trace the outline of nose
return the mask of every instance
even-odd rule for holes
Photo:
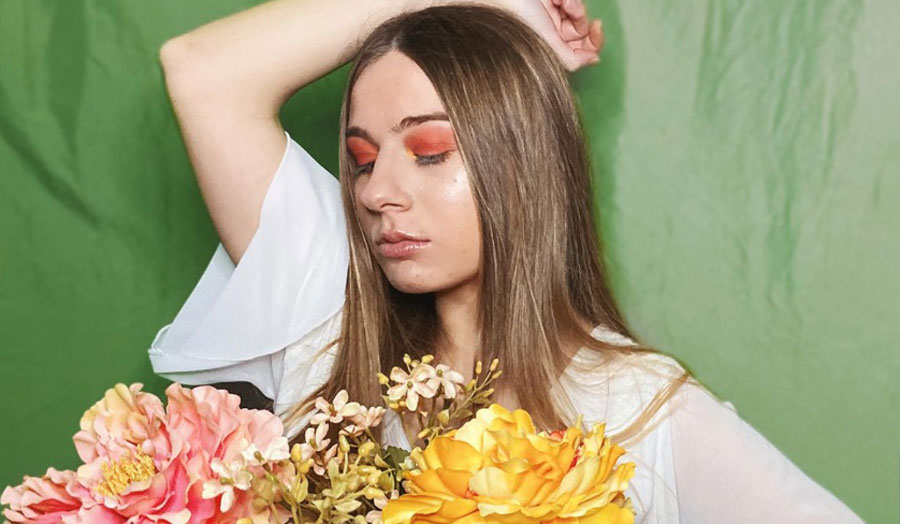
[[[379,153],[374,165],[368,174],[359,175],[357,184],[362,186],[358,194],[358,199],[365,207],[374,212],[383,212],[389,209],[401,210],[409,207],[411,199],[409,194],[404,188],[408,161],[404,163],[406,151],[382,149]]]

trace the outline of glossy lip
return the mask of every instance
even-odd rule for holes
[[[376,241],[377,250],[382,256],[390,258],[401,258],[412,255],[416,253],[430,242],[428,239],[423,238],[412,235],[396,230],[391,230],[381,233]]]
[[[423,242],[427,242],[428,239],[416,236],[395,229],[392,230],[381,232],[376,240],[376,245],[380,245],[386,243],[397,243],[409,240],[412,241]]]

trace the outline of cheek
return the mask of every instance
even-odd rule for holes
[[[456,218],[464,217],[474,213],[475,206],[470,184],[465,170],[461,169],[453,173],[442,186],[441,185],[436,196],[443,202],[446,207],[454,210],[452,214]]]
[[[471,256],[473,250],[480,246],[480,240],[479,225],[476,206],[469,181],[465,170],[461,169],[448,179],[436,196],[439,200],[439,204],[434,207],[442,210],[441,216],[432,217],[440,223],[449,226],[446,230],[455,247],[465,251],[465,256]]]

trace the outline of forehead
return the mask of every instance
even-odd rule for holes
[[[378,136],[386,133],[406,116],[427,114],[445,111],[441,101],[430,80],[416,63],[398,51],[391,51],[366,67],[357,80],[351,92],[348,116],[348,127],[357,126],[367,130],[373,135]]]

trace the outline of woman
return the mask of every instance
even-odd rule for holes
[[[204,26],[165,45],[161,53],[168,87],[202,191],[222,241],[206,272],[173,323],[160,331],[149,353],[157,373],[188,384],[245,380],[255,384],[272,399],[291,436],[299,438],[313,397],[333,398],[341,388],[367,406],[382,402],[375,373],[401,363],[402,354],[430,354],[471,378],[474,362],[499,357],[505,373],[494,398],[508,407],[528,409],[544,429],[570,424],[580,412],[588,423],[602,421],[638,467],[629,489],[641,522],[861,522],[846,506],[808,477],[734,412],[733,407],[714,398],[673,359],[636,343],[621,318],[606,283],[591,204],[590,169],[577,109],[565,73],[597,61],[603,34],[578,0],[513,2],[277,0]],[[277,123],[278,110],[293,92],[347,61],[354,56],[341,114],[339,183]],[[413,421],[387,417],[382,439],[408,449],[418,431]]]

